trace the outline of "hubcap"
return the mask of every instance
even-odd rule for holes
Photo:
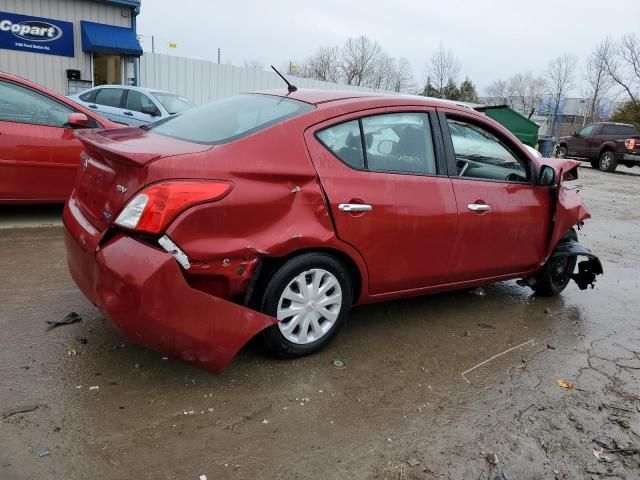
[[[278,303],[277,314],[278,326],[283,336],[289,341],[296,344],[309,344],[321,338],[329,332],[339,316],[342,302],[342,294],[340,285],[336,277],[331,273],[322,269],[313,269],[304,272],[295,277],[284,289]]]
[[[560,158],[565,158],[565,150],[562,148],[561,147],[558,151],[557,157]]]
[[[611,161],[611,155],[608,153],[607,153],[603,155],[600,162],[601,166],[602,169],[606,169],[609,168]]]

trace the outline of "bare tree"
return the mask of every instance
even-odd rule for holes
[[[301,76],[329,82],[339,83],[340,79],[340,49],[337,47],[324,47],[317,50],[315,54],[303,61],[298,67],[298,72]]]
[[[367,37],[363,35],[356,38],[350,38],[346,41],[342,51],[342,58],[341,69],[345,80],[348,85],[364,86],[370,81],[374,75],[377,63],[382,51],[377,42],[371,40]]]
[[[499,79],[492,82],[486,89],[487,96],[489,97],[488,103],[494,105],[501,105],[507,103],[507,81]]]
[[[526,80],[527,84],[527,92],[528,102],[527,111],[531,114],[536,108],[538,106],[541,99],[547,86],[547,82],[543,77],[537,76],[533,76],[531,72],[527,72]]]
[[[550,132],[555,132],[557,126],[557,122],[560,105],[563,98],[574,85],[574,78],[573,74],[577,60],[576,56],[569,54],[565,54],[550,61],[547,68],[547,80],[552,96],[553,115],[551,125]]]
[[[599,44],[594,52],[598,60],[605,68],[608,75],[614,83],[621,87],[626,93],[634,106],[639,106],[637,90],[637,85],[640,80],[640,77],[628,68],[625,69],[627,61],[631,61],[632,65],[637,56],[634,51],[637,53],[637,41],[635,35],[625,35],[621,45],[616,45],[611,38],[607,38]]]
[[[452,51],[444,48],[441,43],[438,48],[432,55],[427,67],[428,78],[427,82],[437,90],[442,98],[444,89],[451,79],[454,83],[460,70],[460,65]]]
[[[364,85],[376,89],[390,90],[395,78],[396,72],[396,60],[385,53],[381,52],[375,62],[374,70],[369,81]]]
[[[587,87],[586,96],[589,101],[589,105],[584,120],[584,124],[588,118],[590,122],[595,120],[601,99],[612,87],[614,82],[611,76],[608,74],[606,56],[607,52],[602,50],[602,43],[595,48],[597,49],[588,56],[586,63],[584,79],[587,83]]]
[[[391,89],[392,90],[399,93],[408,93],[415,87],[413,79],[413,74],[411,65],[409,61],[406,57],[400,57],[397,63],[394,82]]]

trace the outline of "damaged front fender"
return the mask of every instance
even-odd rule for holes
[[[587,257],[587,260],[583,261],[578,264],[578,273],[571,273],[571,278],[575,281],[581,290],[586,289],[589,285],[593,288],[597,275],[603,274],[603,268],[599,258],[588,249],[572,239],[567,239],[559,243],[550,258],[581,256]]]

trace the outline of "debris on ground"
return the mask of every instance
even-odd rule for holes
[[[99,386],[89,386],[89,390],[98,390],[99,388]]]
[[[470,384],[470,381],[466,378],[466,374],[487,363],[509,352],[522,347],[530,343],[534,343],[534,339],[532,339],[519,345],[510,348],[500,353],[495,355],[488,359],[461,373],[461,375],[465,380],[466,382]]]
[[[478,288],[471,289],[470,288],[469,293],[476,295],[482,296],[486,296],[486,292],[484,291],[482,287],[476,287]]]
[[[346,362],[342,360],[338,359],[334,359],[332,362],[332,366],[336,368],[341,369],[346,367]]]
[[[593,451],[593,455],[600,461],[611,462],[610,458],[606,456],[603,452],[604,452],[604,450],[601,446],[601,448],[594,448]]]
[[[49,451],[43,451],[39,453],[39,457],[44,457],[49,456]]]
[[[27,413],[36,410],[40,406],[36,404],[30,404],[28,405],[24,405],[12,408],[3,412],[2,415],[3,418],[8,418],[16,414],[23,413]]]
[[[497,454],[493,453],[489,453],[485,457],[489,464],[493,465],[497,465],[499,461],[498,458]]]
[[[86,344],[88,343],[88,339],[85,337],[80,336],[76,336],[76,340],[80,343],[82,344]]]
[[[485,329],[495,329],[496,327],[490,324],[484,323],[477,323],[478,326]]]
[[[61,326],[68,325],[80,322],[83,319],[80,315],[74,312],[71,312],[65,317],[61,320],[48,320],[44,321],[49,325],[49,330]]]
[[[572,390],[575,391],[576,389],[575,385],[570,383],[569,383],[563,379],[557,379],[556,381],[557,385],[558,385],[563,388],[568,390]]]
[[[420,465],[421,462],[419,460],[412,458],[411,458],[407,460],[407,464],[411,467],[416,467],[414,466]]]
[[[200,475],[199,478],[199,480],[207,480],[207,475]]]
[[[68,347],[70,348],[67,348],[66,352],[68,356],[76,356],[78,352],[77,351],[75,348]]]

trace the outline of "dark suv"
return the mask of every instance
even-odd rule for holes
[[[629,167],[640,164],[640,137],[633,125],[619,123],[604,122],[587,125],[578,132],[566,137],[561,137],[558,142],[556,157],[561,158],[569,157],[589,160],[591,167],[610,172],[614,171],[619,163]]]

